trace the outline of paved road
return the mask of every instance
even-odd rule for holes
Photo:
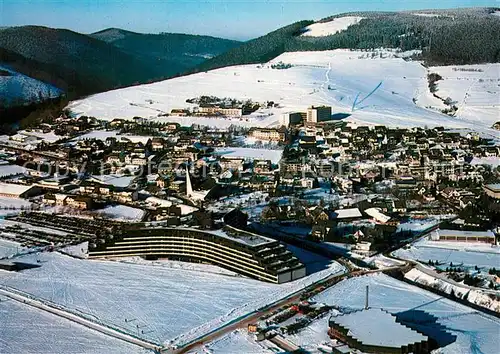
[[[250,324],[255,323],[263,316],[270,314],[275,310],[283,306],[300,302],[303,294],[314,290],[318,290],[323,287],[323,291],[339,282],[332,282],[329,286],[325,287],[324,283],[337,278],[339,281],[347,278],[402,268],[407,265],[405,265],[373,270],[360,270],[339,275],[331,275],[305,288],[296,293],[292,294],[285,298],[267,307],[263,308],[240,319],[240,320],[217,329],[212,332],[205,335],[183,347],[167,351],[176,354],[186,353],[196,348],[223,336],[235,330],[245,328]]]

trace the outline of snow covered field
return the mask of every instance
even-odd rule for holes
[[[220,325],[294,292],[303,287],[332,273],[340,272],[344,268],[339,264],[334,262],[326,269],[294,282],[278,285],[266,283],[238,276],[231,276],[187,270],[125,263],[81,260],[55,253],[21,256],[18,261],[33,261],[40,259],[42,267],[16,273],[0,272],[0,283],[28,293],[38,298],[54,302],[88,318],[97,320],[161,344],[170,340],[176,343],[184,343]]]
[[[2,239],[0,239],[0,258],[8,257],[17,253],[25,249],[24,247],[23,247],[18,243]]]
[[[408,249],[403,248],[394,252],[394,256],[404,259],[417,260],[425,263],[429,260],[436,261],[447,264],[451,262],[455,265],[474,266],[491,268],[500,266],[500,248],[486,244],[441,242],[441,241],[421,240],[410,245]]]
[[[304,36],[319,37],[332,35],[345,30],[349,27],[358,23],[363,19],[363,17],[355,16],[346,16],[344,17],[335,18],[331,21],[327,22],[318,22],[306,27],[306,31],[301,35]]]
[[[437,82],[437,95],[444,99],[450,97],[456,104],[458,108],[456,116],[459,120],[490,126],[500,120],[500,64],[491,64],[453,66],[429,67],[429,73],[437,73],[444,79]]]
[[[31,203],[26,200],[16,198],[0,197],[0,211],[7,211],[8,213],[8,210],[1,210],[1,209],[10,208],[20,209],[23,208],[27,208],[31,207]]]
[[[227,127],[232,124],[248,126],[277,126],[283,113],[300,110],[304,111],[309,105],[332,105],[334,113],[352,114],[347,120],[372,124],[383,124],[393,126],[434,126],[439,125],[457,128],[471,128],[491,135],[495,133],[490,128],[490,117],[478,122],[479,117],[471,121],[464,117],[454,118],[424,107],[440,107],[444,103],[429,92],[427,78],[428,70],[419,63],[396,58],[393,53],[380,51],[372,60],[370,53],[344,50],[284,53],[266,64],[234,66],[186,76],[160,82],[105,92],[72,102],[69,106],[77,115],[87,115],[110,120],[117,117],[132,119],[135,115],[162,121],[174,121],[186,125],[197,124]],[[281,106],[235,120],[214,118],[178,117],[157,117],[161,113],[169,113],[173,108],[194,107],[185,100],[202,95],[214,95],[220,97],[230,97],[242,100],[249,99],[260,102],[273,101]],[[280,61],[294,65],[291,69],[281,70],[272,69],[271,64]],[[352,110],[353,104],[359,93],[358,103],[382,82],[381,86],[369,97]],[[483,74],[484,78],[496,78],[495,65]],[[495,108],[484,108],[480,111],[493,115]],[[446,80],[440,83],[440,90],[446,91]],[[480,91],[483,87],[477,84],[474,89]],[[451,81],[462,85],[468,81]],[[146,104],[146,100],[153,100],[152,104]]]
[[[500,320],[438,296],[418,288],[399,281],[382,274],[359,277],[343,281],[313,298],[313,300],[330,305],[340,306],[348,310],[364,308],[365,286],[369,285],[370,292],[369,301],[372,308],[382,308],[394,314],[409,311],[424,311],[438,318],[438,324],[444,325],[444,330],[455,336],[456,340],[438,351],[439,353],[462,354],[469,354],[494,353],[498,352],[498,334],[500,330]],[[324,342],[329,342],[327,331],[328,316],[315,322],[304,330],[295,335],[288,337],[291,341],[314,353],[318,353],[317,346]]]
[[[239,195],[229,197],[221,198],[207,206],[207,210],[222,212],[229,212],[235,208],[235,207],[239,207],[243,211],[248,214],[250,218],[259,218],[261,214],[264,207],[268,205],[268,201],[265,199],[269,197],[269,194],[263,192],[257,191],[250,193]]]
[[[0,295],[0,354],[39,354],[72,353],[100,354],[104,353],[117,354],[128,353],[132,354],[147,353],[143,348],[109,337],[60,317],[45,312]]]

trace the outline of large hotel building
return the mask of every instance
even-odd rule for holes
[[[304,277],[306,273],[305,266],[282,244],[275,240],[231,227],[227,225],[221,230],[204,230],[193,228],[137,228],[123,231],[112,238],[102,238],[89,245],[89,258],[113,258],[138,256],[149,259],[168,259],[202,263],[210,263],[258,280],[275,283],[284,283]]]

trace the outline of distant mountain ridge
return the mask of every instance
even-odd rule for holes
[[[213,37],[170,33],[150,34],[137,33],[117,28],[110,28],[88,35],[68,30],[34,26],[0,28],[0,66],[51,85],[63,91],[67,99],[71,100],[95,93],[137,84],[143,84],[182,75],[235,65],[261,63],[266,62],[286,52],[319,51],[338,49],[371,50],[375,48],[395,48],[405,51],[421,52],[419,59],[428,65],[472,64],[500,61],[500,9],[495,7],[482,8],[442,10],[421,10],[398,12],[357,12],[334,15],[316,22],[307,20],[294,23],[247,42],[241,42]],[[327,23],[335,19],[354,15],[362,19],[344,29],[320,36],[302,36],[309,25]],[[42,97],[34,93],[28,97]]]
[[[110,29],[87,35],[63,29],[56,29],[39,26],[6,27],[0,30],[0,65],[5,65],[20,73],[55,86],[65,92],[71,99],[116,88],[155,81],[181,74],[206,60],[206,57],[216,56],[229,48],[239,45],[239,42],[211,37],[173,34],[148,35],[117,29]]]
[[[485,8],[456,9],[444,10],[421,10],[398,12],[356,12],[340,14],[325,18],[315,23],[327,23],[337,18],[352,16],[363,17],[359,22],[337,33],[321,37],[301,36],[314,21],[303,21],[281,28],[266,35],[245,43],[201,64],[194,72],[204,71],[234,65],[264,62],[285,52],[306,51],[320,51],[338,49],[361,49],[368,50],[381,47],[390,48],[398,48],[404,51],[413,50],[422,50],[421,59],[430,65],[471,64],[500,61],[500,8]]]
[[[103,41],[113,45],[128,54],[140,59],[140,60],[156,70],[170,76],[182,74],[188,70],[204,62],[209,58],[214,57],[235,47],[239,46],[241,42],[207,36],[171,33],[149,34],[145,34],[128,31],[116,28],[110,28],[91,34],[92,37]]]

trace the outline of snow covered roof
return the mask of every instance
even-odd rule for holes
[[[428,341],[427,337],[397,322],[396,317],[382,309],[377,309],[373,308],[338,316],[331,317],[330,321],[335,323],[349,330],[349,335],[366,345],[389,347],[398,348],[410,344],[419,342]]]
[[[172,206],[173,203],[171,201],[163,199],[157,197],[151,196],[146,199],[146,202],[152,204],[162,207],[168,207]]]
[[[215,154],[222,156],[226,156],[236,158],[269,160],[273,163],[278,163],[281,157],[283,150],[279,149],[267,149],[249,148],[231,147],[229,148],[217,148]]]
[[[437,231],[438,235],[444,237],[449,236],[468,237],[480,237],[495,238],[494,232],[490,231],[469,231],[455,230],[441,229]]]
[[[341,209],[335,210],[334,215],[335,213],[334,217],[337,219],[348,218],[355,218],[362,217],[362,215],[359,209],[357,208],[351,208],[349,209]]]
[[[384,223],[388,222],[391,218],[388,216],[382,213],[379,208],[370,208],[365,210],[365,213],[376,220],[380,222]]]
[[[208,231],[204,230],[202,231],[213,234],[236,242],[250,246],[256,246],[265,244],[275,242],[275,240],[267,237],[255,234],[248,232],[240,232],[236,235],[230,234],[224,230],[220,229],[221,230],[214,230]],[[229,226],[225,226],[229,229],[233,229]]]
[[[129,186],[135,178],[135,176],[128,176],[108,175],[93,175],[90,179],[99,183],[109,185],[120,188],[125,188]]]
[[[16,196],[18,196],[33,188],[32,186],[22,185],[4,183],[0,182],[0,194],[18,195]]]

